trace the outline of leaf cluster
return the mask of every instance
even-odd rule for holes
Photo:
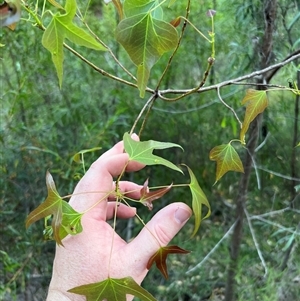
[[[26,220],[26,227],[43,218],[47,220],[51,214],[52,220],[51,229],[46,224],[45,231],[48,238],[53,232],[53,237],[57,244],[63,246],[63,240],[68,234],[73,235],[79,235],[82,231],[81,219],[84,213],[78,213],[61,197],[57,191],[51,174],[47,171],[46,180],[48,195],[45,201],[29,214]],[[85,295],[89,301],[105,298],[108,300],[126,300],[126,294],[130,294],[139,297],[143,300],[155,300],[149,293],[142,288],[130,277],[120,279],[115,279],[109,278],[98,283],[86,285],[72,289],[70,292]],[[156,165],[162,165],[178,172],[183,173],[181,169],[168,160],[153,154],[154,150],[166,149],[174,147],[182,147],[173,143],[160,142],[152,140],[146,141],[136,141],[132,139],[128,132],[123,135],[124,149],[129,154],[129,159],[127,164],[131,161],[138,162],[149,166]],[[195,223],[192,237],[197,233],[202,220],[210,215],[210,205],[195,176],[190,168],[186,165],[191,179],[189,186],[192,196],[192,207],[195,217]],[[166,260],[168,255],[174,253],[185,254],[189,252],[177,246],[168,246],[164,247],[159,244],[159,250],[149,260],[147,267],[149,270],[154,262],[165,278],[169,277],[168,276]],[[152,202],[160,198],[172,188],[172,185],[152,191],[148,190],[148,179],[141,190],[141,197],[139,202],[145,205],[152,211],[153,206]],[[126,195],[121,193],[117,187],[116,192],[118,202],[124,201],[128,206],[128,201]],[[78,160],[78,156],[92,150],[83,150],[72,158]],[[202,205],[207,207],[208,211],[204,217],[202,217]],[[121,174],[116,182],[116,186],[123,175]],[[107,191],[106,196],[114,192]]]

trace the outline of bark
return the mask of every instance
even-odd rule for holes
[[[235,277],[237,272],[240,249],[243,233],[244,209],[246,203],[249,183],[252,167],[252,158],[254,158],[255,149],[257,144],[262,117],[261,113],[252,123],[249,132],[249,136],[247,146],[247,152],[244,161],[244,174],[242,174],[240,181],[239,190],[236,201],[236,216],[237,222],[233,231],[230,249],[230,265],[229,263],[225,295],[225,301],[231,301],[236,300],[235,287]],[[260,48],[260,69],[266,68],[267,66],[271,64],[272,59],[273,33],[275,29],[276,11],[277,4],[275,0],[265,0],[263,3],[263,11],[265,26],[264,36]],[[265,77],[257,82],[261,84],[268,84]],[[256,89],[265,89],[265,87],[260,85]]]

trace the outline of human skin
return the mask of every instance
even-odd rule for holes
[[[121,174],[126,165],[126,171],[137,171],[144,167],[142,164],[132,161],[127,165],[129,159],[128,154],[124,153],[123,142],[119,142],[92,164],[90,168],[78,184],[69,203],[77,212],[83,212],[92,207],[94,207],[83,215],[82,220],[83,231],[75,236],[68,236],[62,240],[64,246],[57,246],[53,267],[53,272],[46,301],[82,301],[87,300],[84,296],[67,292],[69,289],[82,285],[102,281],[109,277],[120,278],[131,276],[136,282],[140,284],[148,272],[146,267],[149,259],[161,246],[166,246],[184,225],[191,215],[191,209],[185,204],[180,202],[171,204],[158,211],[136,237],[129,243],[125,242],[106,221],[114,216],[116,204],[107,194],[114,191],[115,185],[113,178]],[[121,192],[132,198],[139,199],[141,186],[131,182],[119,181],[119,187]],[[121,204],[117,209],[117,218],[129,218],[134,216],[136,212],[135,208]],[[127,295],[127,301],[132,300],[133,296]],[[137,135],[131,136],[137,140]]]

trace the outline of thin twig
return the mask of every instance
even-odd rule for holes
[[[295,235],[299,235],[300,237],[300,233],[294,232],[296,231],[289,228],[287,228],[278,223],[273,222],[259,216],[254,216],[256,215],[249,217],[251,220],[254,219],[259,220],[263,222],[271,225],[281,229],[287,232],[294,233]]]
[[[269,132],[268,132],[265,138],[260,145],[256,147],[255,152],[257,152],[266,144],[268,137],[269,139],[270,133]]]
[[[187,271],[186,274],[189,274],[197,269],[199,269],[202,265],[215,251],[225,239],[226,238],[227,238],[235,226],[237,222],[237,219],[225,234],[219,241],[211,250],[202,260],[201,262],[200,262],[195,266]]]
[[[122,83],[132,87],[137,88],[137,84],[130,82],[118,77],[111,74],[98,67],[84,57],[68,45],[64,43],[63,46],[67,49],[87,64],[96,71],[100,73],[105,76]],[[147,88],[146,91],[153,93],[155,92],[151,89]]]
[[[181,30],[181,34],[179,38],[178,42],[172,54],[169,59],[167,64],[159,80],[158,81],[156,88],[156,90],[158,90],[160,86],[162,81],[170,67],[174,57],[179,48],[180,45],[183,38],[184,33],[186,28],[187,22],[186,24],[186,20],[183,25]],[[190,11],[190,4],[191,0],[188,0],[186,10],[186,19],[188,19]]]
[[[292,181],[300,182],[300,178],[297,178],[284,175],[274,171],[268,169],[261,166],[257,166],[257,168],[264,171],[279,177]]]
[[[277,64],[272,65],[266,68],[250,73],[246,75],[235,78],[236,79],[227,80],[217,84],[211,85],[207,87],[202,87],[196,92],[201,93],[208,91],[217,89],[226,86],[230,85],[235,84],[244,80],[263,75],[265,73],[274,69],[282,67],[299,58],[300,58],[300,54],[296,54],[288,59],[281,62]],[[187,90],[177,90],[167,89],[165,90],[161,90],[159,91],[159,95],[173,94],[183,94],[187,93],[191,91],[191,89]]]
[[[136,77],[127,70],[118,59],[112,51],[111,48],[106,45],[91,29],[87,23],[83,20],[82,21],[85,26],[86,26],[89,31],[100,44],[107,49],[110,54],[114,60],[121,68],[124,72],[130,76],[133,80],[137,81]]]
[[[265,261],[259,246],[259,244],[256,238],[254,229],[252,225],[250,217],[246,208],[244,208],[244,212],[246,216],[253,241],[259,257],[260,259],[265,272],[263,278],[267,278],[266,277],[268,273],[268,269]]]
[[[264,217],[273,216],[279,214],[281,214],[288,211],[292,211],[294,210],[289,207],[287,207],[282,209],[269,212],[259,215],[254,215],[250,218],[257,217]]]
[[[237,120],[240,126],[241,129],[242,127],[242,123],[236,113],[234,109],[225,102],[222,98],[220,94],[220,89],[221,88],[217,87],[217,94],[219,99],[221,103],[231,111],[232,111],[233,114]]]
[[[248,153],[251,158],[253,167],[254,168],[257,180],[257,187],[259,191],[261,188],[261,183],[260,178],[258,173],[258,169],[253,155],[248,151],[248,150],[247,148]]]
[[[144,112],[148,106],[157,96],[154,93],[148,100],[143,107],[139,113],[139,114],[135,120],[133,125],[130,131],[130,135],[131,134],[133,133],[136,126],[138,122],[142,116]]]

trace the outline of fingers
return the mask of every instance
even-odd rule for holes
[[[137,260],[132,254],[136,254],[136,250],[138,250],[139,262],[140,266],[136,268],[142,268],[146,269],[146,266],[149,259],[161,246],[166,246],[171,240],[179,231],[184,225],[190,217],[192,213],[190,208],[186,204],[182,203],[172,203],[159,211],[146,225],[135,239],[126,246],[126,252],[131,255],[134,264],[136,264]]]
[[[120,218],[127,219],[135,216],[136,212],[136,208],[132,207],[128,207],[127,205],[120,203],[113,202],[109,202],[107,206],[107,214],[106,219],[108,220],[114,218],[115,212],[116,209],[117,211],[117,218]]]
[[[139,199],[141,195],[140,192],[143,187],[142,185],[138,185],[132,182],[128,181],[120,181],[118,185],[119,185],[119,189],[122,195],[123,195],[126,197],[135,199]],[[110,200],[115,200],[116,198],[115,192],[114,191],[109,197]],[[115,183],[113,183],[113,190],[115,191]]]
[[[106,220],[107,198],[113,191],[113,177],[120,175],[126,167],[126,171],[136,171],[144,167],[144,165],[132,161],[128,163],[129,158],[128,154],[124,153],[123,142],[119,142],[95,161],[84,176],[80,181],[75,189],[73,196],[70,201],[70,205],[76,210],[80,212],[89,211],[85,213],[97,219]],[[135,134],[135,139],[138,139]],[[92,211],[88,209],[93,208]]]

